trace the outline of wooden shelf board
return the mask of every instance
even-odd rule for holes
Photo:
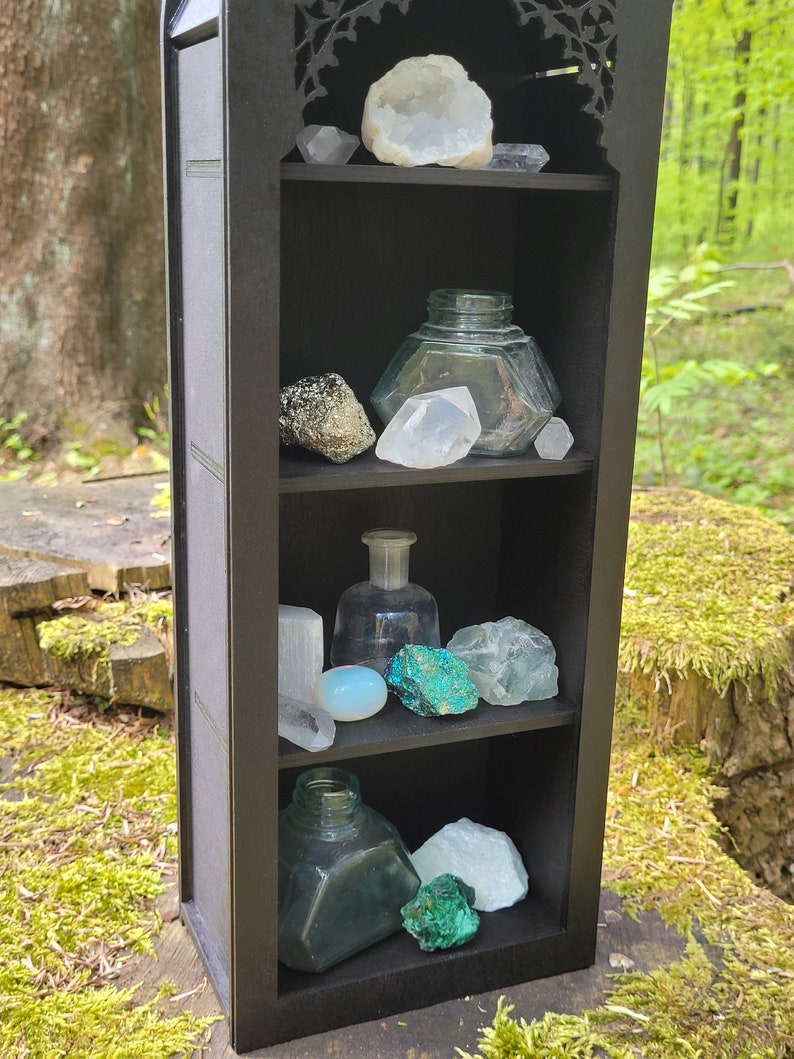
[[[531,895],[514,906],[496,912],[482,913],[480,929],[474,939],[463,948],[425,954],[407,933],[401,932],[319,974],[300,972],[279,965],[279,997],[286,998],[301,995],[308,997],[330,991],[358,986],[371,988],[379,977],[392,978],[400,973],[445,974],[451,964],[459,964],[454,973],[465,976],[465,963],[480,959],[484,953],[499,953],[504,960],[509,948],[530,945],[534,942],[564,933],[559,922]]]
[[[394,695],[390,695],[385,708],[373,717],[362,721],[337,723],[334,745],[326,751],[308,752],[283,739],[279,739],[279,768],[314,766],[329,762],[469,740],[505,735],[520,732],[572,725],[577,717],[576,709],[553,700],[529,702],[513,706],[496,706],[481,702],[478,708],[463,715],[438,718],[422,718],[404,707]]]
[[[300,162],[281,162],[281,180],[317,182],[397,184],[418,186],[427,185],[442,185],[452,187],[490,187],[540,191],[609,192],[613,187],[612,177],[600,174],[554,173],[549,172],[527,173],[481,170],[465,170],[443,167],[422,167],[406,168],[379,164],[317,165]]]
[[[584,474],[592,469],[593,458],[580,450],[572,450],[562,461],[542,460],[533,451],[527,455],[504,458],[467,457],[450,466],[421,470],[399,466],[379,459],[371,452],[340,465],[327,462],[322,457],[296,449],[281,449],[279,492],[285,493],[383,487],[506,479],[562,476]]]

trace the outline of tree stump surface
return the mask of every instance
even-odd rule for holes
[[[171,586],[170,542],[171,524],[168,513],[157,510],[151,505],[159,484],[168,482],[167,474],[134,476],[103,481],[45,486],[20,482],[0,483],[0,555],[38,559],[85,571],[91,590],[119,594],[133,584],[153,591]]]
[[[619,689],[647,707],[652,739],[662,747],[673,741],[697,743],[706,755],[721,792],[715,802],[715,812],[728,831],[724,846],[753,878],[790,902],[794,897],[794,607],[792,603],[794,540],[780,525],[751,510],[685,490],[654,490],[635,493],[629,535]]]

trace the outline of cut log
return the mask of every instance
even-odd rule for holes
[[[85,570],[72,568],[64,565],[25,557],[0,556],[0,606],[10,618],[42,613],[46,611],[57,601],[65,598],[89,595],[91,590]]]

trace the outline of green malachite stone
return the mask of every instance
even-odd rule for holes
[[[420,887],[415,897],[401,908],[403,926],[417,941],[423,951],[432,951],[460,946],[473,938],[479,928],[479,915],[472,907],[476,892],[460,878],[450,874],[442,874],[428,884]]]
[[[461,714],[475,708],[478,704],[478,691],[470,678],[468,665],[445,648],[435,648],[418,645],[406,645],[392,658],[385,672],[385,677],[388,687],[397,694],[403,704],[415,713],[426,717]]]

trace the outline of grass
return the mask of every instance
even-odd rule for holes
[[[173,738],[168,728],[113,708],[100,713],[90,701],[47,692],[0,690],[0,740],[10,768],[0,787],[0,1053],[6,1059],[53,1059],[102,1055],[104,1059],[152,1059],[191,1054],[206,1024],[186,1013],[166,1020],[152,1004],[136,1005],[134,990],[118,990],[112,982],[129,953],[152,951],[151,938],[160,928],[151,901],[163,889],[163,874],[175,872],[176,820]]]

